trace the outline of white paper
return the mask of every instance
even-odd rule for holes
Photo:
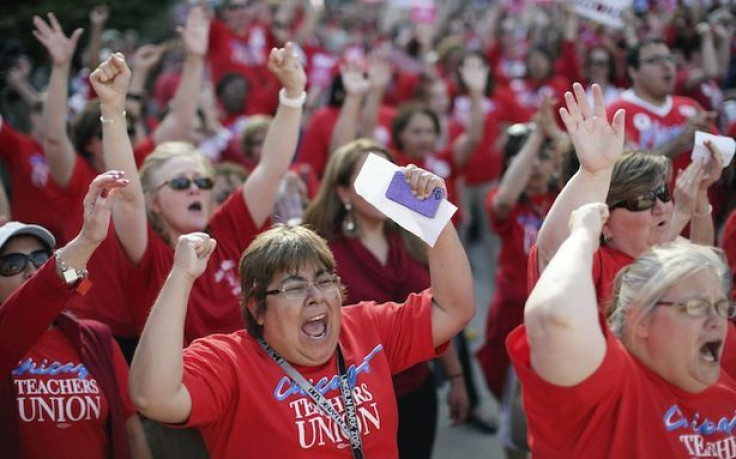
[[[710,153],[704,143],[709,139],[721,154],[724,168],[728,166],[733,158],[736,151],[736,141],[731,137],[716,135],[701,131],[696,131],[695,134],[694,146],[691,157],[693,161],[701,158],[704,159],[706,164],[710,161]]]
[[[574,0],[573,3],[576,13],[581,16],[613,28],[624,28],[623,13],[624,11],[631,8],[633,4],[633,0]]]
[[[389,199],[385,195],[394,173],[401,168],[376,154],[369,154],[355,181],[355,189],[358,194],[388,217],[405,229],[419,237],[430,246],[434,245],[440,234],[458,208],[445,199],[442,200],[434,217],[429,218]]]

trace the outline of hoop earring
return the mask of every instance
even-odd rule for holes
[[[344,234],[351,237],[355,236],[357,232],[357,227],[352,210],[352,205],[349,203],[345,203],[344,206],[346,214],[342,222],[342,229]]]

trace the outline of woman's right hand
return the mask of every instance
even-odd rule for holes
[[[208,261],[216,246],[216,240],[212,238],[207,234],[202,232],[196,232],[179,236],[175,250],[174,263],[174,267],[185,273],[192,279],[196,279],[205,271]]]
[[[580,83],[573,83],[573,93],[567,91],[565,95],[566,108],[560,108],[560,114],[575,149],[576,154],[579,160],[581,169],[592,174],[611,169],[616,161],[623,154],[625,127],[625,112],[622,108],[616,112],[610,125],[607,120],[604,101],[601,89],[596,83],[592,86],[594,101],[592,111],[583,87]]]
[[[598,248],[601,231],[609,216],[608,206],[603,203],[596,202],[583,205],[571,213],[569,224],[571,235],[579,230],[583,230],[587,232],[589,236],[594,242],[595,246],[593,251],[596,251]]]
[[[111,105],[118,105],[124,108],[125,100],[131,77],[131,72],[126,63],[122,53],[115,53],[98,66],[99,67],[90,74],[90,81],[102,104]]]

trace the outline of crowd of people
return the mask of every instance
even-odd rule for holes
[[[7,457],[278,457],[431,458],[438,422],[437,382],[446,381],[450,421],[500,436],[507,458],[611,457],[736,458],[736,167],[725,144],[710,139],[696,146],[696,133],[736,136],[736,8],[726,1],[634,2],[615,25],[568,2],[387,1],[223,0],[173,4],[169,14],[181,22],[165,43],[151,43],[131,32],[114,30],[115,11],[103,5],[89,11],[89,32],[60,23],[53,12],[40,11],[27,26],[49,59],[33,64],[18,40],[0,44],[0,333],[2,448]],[[417,200],[440,192],[459,208],[431,245],[388,218],[358,192],[355,180],[371,154],[393,163]],[[473,355],[464,329],[476,313],[474,281],[494,286],[482,342]],[[465,251],[476,244],[494,278],[476,279]],[[500,404],[499,421],[483,412],[477,392],[488,390]]]

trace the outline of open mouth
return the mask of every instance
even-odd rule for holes
[[[703,360],[710,363],[718,363],[720,355],[720,350],[722,346],[723,342],[720,340],[716,340],[707,342],[701,346],[700,351],[700,355]]]
[[[202,207],[203,207],[201,202],[194,202],[188,206],[188,210],[190,211],[194,211],[198,212],[202,211]]]
[[[313,317],[303,324],[301,328],[302,332],[310,339],[317,340],[325,338],[327,333],[327,314],[321,314]]]

